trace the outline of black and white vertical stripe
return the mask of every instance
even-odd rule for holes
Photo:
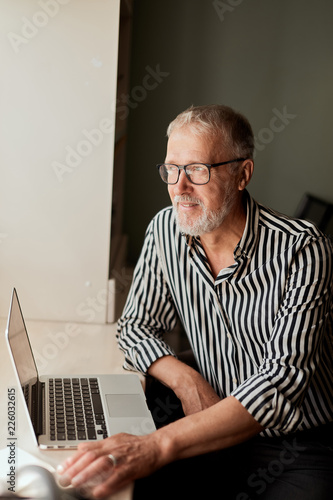
[[[165,355],[174,354],[163,338],[163,332],[172,330],[179,316],[188,336],[202,374],[221,397],[234,395],[266,429],[263,434],[271,436],[314,427],[333,420],[333,371],[332,248],[330,242],[310,223],[286,217],[258,204],[247,194],[247,222],[243,237],[234,251],[235,265],[221,271],[214,281],[199,238],[187,238],[179,233],[175,225],[172,208],[165,208],[153,219],[148,228],[141,256],[135,270],[133,282],[124,311],[118,326],[118,342],[126,357],[126,368],[145,372],[154,361]]]

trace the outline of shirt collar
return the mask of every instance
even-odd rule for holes
[[[250,259],[256,243],[258,233],[257,228],[258,228],[259,214],[259,208],[256,202],[250,195],[246,189],[244,192],[244,200],[243,200],[246,211],[246,223],[244,231],[242,236],[239,242],[236,246],[234,251],[235,261],[242,255]],[[186,239],[187,244],[189,249],[194,247],[199,244],[199,247],[201,247],[200,238],[183,234]]]
[[[244,203],[246,210],[246,223],[244,231],[242,236],[239,242],[236,246],[234,251],[235,259],[241,255],[243,255],[250,259],[256,244],[258,233],[259,213],[259,209],[258,205],[255,200],[251,197],[249,193],[245,189],[244,196]]]

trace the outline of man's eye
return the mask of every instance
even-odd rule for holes
[[[171,165],[167,165],[166,168],[167,172],[170,174],[171,174],[178,171],[178,168],[175,166]]]
[[[206,167],[198,164],[199,165],[192,165],[186,168],[189,173],[201,173],[205,171]]]

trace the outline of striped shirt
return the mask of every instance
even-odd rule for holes
[[[332,248],[330,241],[312,223],[287,217],[259,204],[246,192],[247,217],[244,232],[234,251],[234,264],[224,270],[214,279],[199,238],[190,238],[180,233],[176,227],[172,206],[160,211],[151,222],[147,230],[141,255],[135,270],[132,284],[122,316],[118,324],[118,340],[120,348],[125,352],[125,368],[146,372],[150,365],[160,357],[175,354],[163,339],[163,332],[172,330],[179,318],[186,332],[201,373],[222,398],[233,394],[265,429],[262,435],[275,436],[315,427],[333,420],[333,367]]]

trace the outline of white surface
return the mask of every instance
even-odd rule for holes
[[[56,322],[46,322],[28,321],[27,326],[33,350],[37,354],[36,359],[40,374],[65,373],[80,373],[88,371],[93,374],[104,373],[122,373],[123,357],[117,346],[115,338],[115,325],[95,325],[75,324]],[[9,471],[10,464],[8,463],[10,451],[8,445],[11,441],[8,431],[8,402],[7,395],[8,389],[14,387],[18,391],[15,375],[11,365],[5,339],[6,320],[0,318],[0,357],[1,375],[0,410],[0,483],[6,483],[6,476]],[[37,448],[30,436],[28,422],[23,418],[24,414],[20,406],[20,400],[16,396],[16,406],[15,431],[17,439],[15,443],[16,454],[15,467],[17,472],[22,465],[42,462],[55,469],[71,452],[55,450],[42,451]],[[131,500],[132,484],[124,490],[112,496],[112,500]]]
[[[119,11],[119,0],[2,0],[0,22],[1,45],[0,116],[0,316],[5,317],[8,311],[10,293],[13,286],[17,287],[26,317],[33,319],[102,323],[106,322],[108,301],[107,295],[110,239],[114,137],[114,114],[116,94]]]

